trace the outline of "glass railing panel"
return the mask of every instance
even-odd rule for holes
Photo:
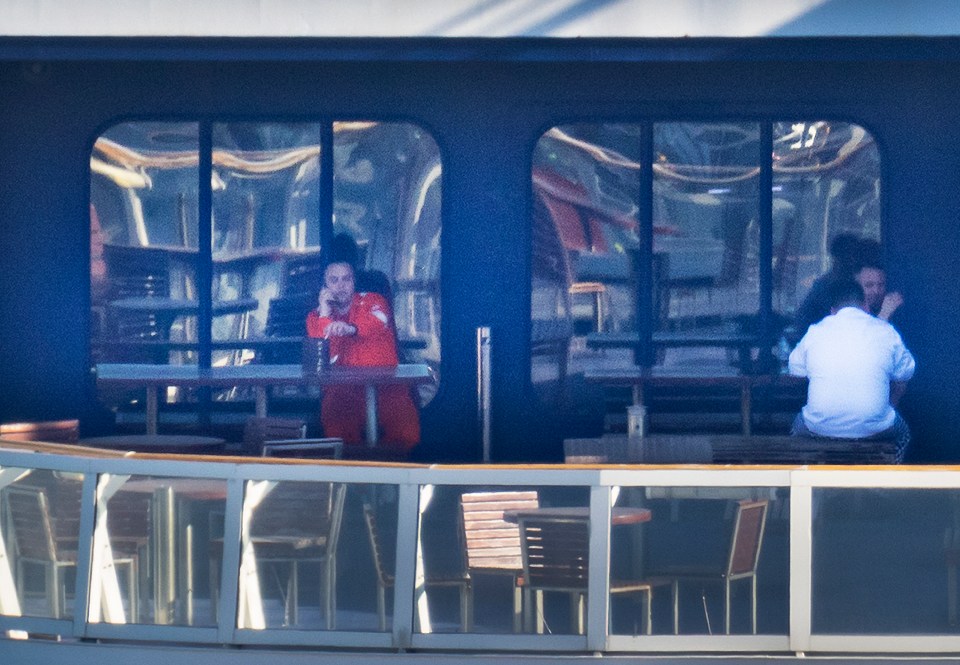
[[[216,627],[219,566],[223,544],[222,529],[228,485],[223,479],[179,478],[139,475],[102,474],[98,481],[97,523],[91,564],[90,621],[117,624],[128,623]]]
[[[789,548],[789,492],[786,488],[752,487],[628,487],[613,489],[610,574],[611,578],[610,633],[620,635],[672,635],[765,634],[786,635],[788,630]],[[727,578],[731,583],[729,614],[724,599]],[[677,589],[677,622],[674,627],[673,584]]]
[[[252,480],[245,483],[241,538],[240,578],[237,625],[241,629],[264,630],[268,629],[360,631],[388,631],[392,628],[397,526],[397,487],[389,485],[340,483],[324,481]]]
[[[813,495],[811,630],[813,634],[888,635],[919,634],[956,634],[958,614],[956,588],[957,568],[960,563],[960,492],[954,489],[857,489],[815,489]]]
[[[586,587],[588,559],[589,487],[434,486],[421,489],[421,520],[420,543],[423,585],[415,594],[415,631],[421,633],[473,632],[490,634],[525,633],[578,634],[586,621]],[[563,576],[557,571],[561,565],[566,568]],[[535,601],[542,591],[542,603]]]
[[[83,474],[41,469],[7,468],[0,468],[0,614],[8,616],[26,616],[50,618],[73,618],[75,611],[74,602],[76,590],[80,516]]]

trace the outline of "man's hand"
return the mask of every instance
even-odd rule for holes
[[[329,317],[332,313],[332,304],[334,299],[332,291],[325,287],[320,290],[318,297],[318,305],[317,312],[320,317]]]
[[[326,337],[339,337],[352,336],[357,333],[357,328],[351,324],[343,321],[333,321],[328,326],[326,330]]]
[[[888,322],[890,318],[898,308],[902,305],[904,300],[900,292],[891,292],[886,294],[882,302],[880,310],[877,317]]]

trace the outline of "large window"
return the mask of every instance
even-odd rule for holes
[[[115,124],[96,139],[91,156],[91,259],[92,347],[94,361],[210,366],[300,362],[305,315],[313,307],[335,236],[346,233],[356,242],[358,273],[376,273],[393,301],[402,361],[427,363],[439,368],[439,256],[441,167],[438,147],[428,134],[412,124],[368,122],[143,122]],[[223,401],[250,398],[243,391],[232,390],[215,396]],[[171,389],[166,400],[192,399],[192,395]]]
[[[816,278],[829,269],[828,244],[839,232],[880,240],[880,173],[878,152],[873,137],[860,126],[844,122],[810,121],[759,122],[719,121],[628,124],[578,124],[553,127],[540,138],[533,157],[532,382],[547,400],[569,394],[568,380],[582,379],[585,372],[644,367],[666,373],[732,374],[769,371],[772,345]]]

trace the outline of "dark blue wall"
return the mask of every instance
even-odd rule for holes
[[[501,460],[559,459],[558,414],[539,412],[529,384],[529,263],[530,155],[536,139],[550,125],[581,119],[608,120],[751,118],[760,119],[819,118],[854,121],[871,130],[882,148],[884,232],[890,279],[906,296],[898,324],[920,367],[903,407],[914,428],[921,459],[928,461],[956,460],[960,438],[959,316],[960,310],[960,155],[960,42],[953,40],[769,40],[575,41],[420,40],[316,41],[0,40],[0,419],[80,416],[93,425],[108,418],[96,403],[89,366],[88,329],[89,268],[88,163],[91,143],[103,127],[123,118],[215,118],[409,119],[427,126],[439,143],[444,161],[442,384],[439,396],[424,412],[425,457],[466,461],[479,458],[475,397],[474,329],[492,325],[494,338],[494,455]]]

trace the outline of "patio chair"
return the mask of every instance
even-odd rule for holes
[[[731,588],[734,581],[749,580],[751,585],[751,625],[753,634],[757,633],[757,571],[769,501],[745,499],[738,501],[730,539],[727,558],[712,565],[674,565],[666,567],[655,574],[654,579],[659,582],[670,581],[672,592],[674,633],[679,634],[679,582],[719,583],[723,587],[724,621],[724,634],[730,634],[731,600]],[[704,603],[704,610],[708,631],[712,633],[707,607]]]
[[[572,620],[579,635],[585,632],[585,604],[588,587],[589,547],[589,519],[548,515],[522,518],[520,524],[523,564],[524,613],[526,631],[532,630],[532,595],[536,592],[536,633],[544,632],[543,592],[560,592],[570,594]],[[643,629],[645,634],[652,633],[652,587],[666,583],[660,580],[626,580],[610,579],[610,595],[635,595],[643,604]]]
[[[65,533],[67,524],[59,530],[53,516],[46,490],[31,486],[10,486],[3,489],[8,523],[12,526],[17,590],[22,605],[26,594],[27,570],[29,566],[40,566],[44,571],[44,588],[49,616],[53,618],[64,617],[67,595],[64,571],[77,566],[77,548],[78,533]],[[115,566],[124,566],[127,570],[127,582],[130,612],[134,611],[137,606],[137,559],[133,556],[126,556],[117,554],[113,560]]]
[[[276,484],[256,508],[250,523],[250,539],[258,563],[270,568],[279,585],[284,604],[284,625],[297,625],[299,604],[299,566],[306,563],[315,563],[320,565],[320,593],[327,629],[333,629],[335,625],[336,601],[336,559],[346,488],[342,483],[326,483],[283,481]],[[284,564],[288,570],[285,584],[280,584],[281,576],[278,567]]]
[[[460,498],[461,530],[463,538],[467,574],[490,574],[507,575],[512,578],[514,592],[513,613],[514,632],[520,632],[522,624],[522,600],[523,566],[519,526],[514,522],[507,522],[504,518],[504,513],[509,510],[528,510],[539,508],[538,492],[532,491],[504,491],[463,493]]]
[[[377,523],[375,512],[372,506],[366,503],[363,507],[363,513],[375,568],[377,587],[378,626],[380,631],[387,630],[386,615],[386,590],[393,587],[395,583],[395,577],[392,570]],[[430,575],[424,581],[424,587],[455,587],[459,589],[460,603],[461,632],[469,632],[472,628],[472,615],[471,611],[472,589],[470,576],[463,574],[452,574],[447,576]]]

